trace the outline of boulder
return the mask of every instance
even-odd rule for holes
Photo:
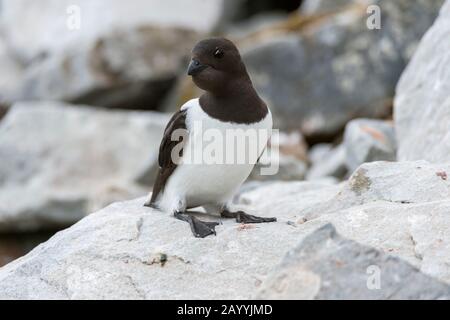
[[[301,210],[296,210],[300,220],[311,220],[323,214],[337,211],[357,206],[378,202],[400,204],[415,204],[439,201],[450,200],[450,182],[447,177],[450,170],[450,164],[431,164],[425,161],[407,162],[383,162],[379,161],[361,165],[350,177],[346,182],[341,184],[335,194],[323,199],[321,203],[316,206],[307,207]],[[301,204],[302,198],[284,205],[294,210]],[[269,202],[261,200],[261,206],[270,206]]]
[[[260,157],[259,160],[249,178],[251,180],[267,181],[270,180],[281,180],[285,181],[296,180],[304,180],[307,170],[307,145],[302,135],[297,132],[290,133],[290,134],[274,131],[272,135],[271,140],[267,149]],[[268,168],[270,167],[276,168],[275,172],[269,171],[270,174],[266,174],[263,168]]]
[[[327,224],[306,237],[302,242],[285,256],[280,264],[263,283],[256,298],[263,299],[316,299],[331,300],[354,299],[396,300],[403,299],[446,300],[450,299],[450,286],[423,274],[416,268],[401,259],[391,256],[373,248],[362,245],[339,235],[331,224]]]
[[[399,298],[435,298],[442,297],[446,287],[424,276],[397,258],[404,260],[428,276],[450,284],[450,247],[449,220],[450,200],[447,181],[436,175],[435,166],[425,162],[400,164],[394,169],[392,163],[382,162],[366,165],[368,177],[373,177],[373,182],[364,193],[373,193],[371,197],[356,194],[351,188],[355,179],[336,185],[326,181],[304,182],[259,182],[243,191],[237,199],[236,209],[263,216],[277,216],[278,222],[255,225],[241,225],[230,219],[221,219],[212,215],[199,214],[202,219],[223,222],[216,229],[218,235],[200,239],[193,237],[187,224],[174,218],[170,214],[143,207],[145,198],[116,203],[86,217],[68,229],[60,232],[25,256],[0,269],[0,298],[15,299],[246,299],[260,297],[264,290],[271,287],[273,276],[284,270],[278,267],[288,251],[296,247],[304,238],[325,225],[332,223],[343,237],[360,243],[345,240],[329,232],[319,231],[300,247],[305,254],[305,265],[317,258],[324,263],[323,268],[317,266],[299,275],[304,281],[301,297],[340,297],[339,292],[327,289],[325,280],[329,279],[338,285],[348,284],[356,293],[344,289],[345,296],[356,298],[372,298],[387,297],[389,290],[400,289],[392,296]],[[367,271],[366,263],[376,263],[381,269],[382,291],[368,295],[357,281],[363,276],[365,285],[370,275],[356,271],[356,266],[364,266],[363,272]],[[417,201],[409,203],[394,201],[387,195],[389,187],[395,195],[401,186]],[[416,280],[406,286],[393,280],[397,274],[402,280],[408,274]],[[335,255],[344,258],[341,264],[329,259]],[[360,201],[343,196],[351,191]],[[323,286],[317,291],[317,279],[324,279]],[[412,170],[420,166],[424,171]],[[351,254],[363,252],[360,257]],[[388,259],[383,253],[393,256]]]
[[[39,246],[26,256],[15,261],[0,269],[0,299],[248,299],[270,270],[282,257],[286,248],[292,247],[298,240],[300,230],[284,222],[259,225],[240,225],[229,219],[223,221],[222,225],[216,227],[217,235],[203,239],[193,237],[188,224],[169,215],[143,206],[145,198],[132,201],[117,203],[90,215],[68,229],[57,234],[45,244]]]
[[[196,35],[190,31],[182,30],[172,32],[168,30],[144,26],[135,30],[119,31],[106,35],[94,43],[90,42],[70,50],[70,53],[55,54],[41,62],[27,67],[23,81],[14,100],[34,100],[47,99],[67,101],[76,104],[86,104],[111,108],[156,110],[160,103],[172,85],[181,68],[185,67],[182,62],[198,39]]]
[[[308,159],[310,163],[313,163],[322,161],[326,158],[327,158],[329,154],[333,149],[334,147],[332,143],[320,143],[312,146],[308,151]]]
[[[403,74],[397,86],[394,109],[395,123],[399,145],[398,154],[399,160],[414,160],[423,159],[437,163],[450,161],[450,68],[450,43],[445,40],[450,32],[450,1],[446,1],[437,20],[423,38],[416,53]]]
[[[154,172],[161,136],[170,116],[152,112],[109,112],[84,106],[72,106],[54,102],[43,102],[39,103],[21,103],[14,105],[0,124],[0,157],[2,161],[0,168],[0,232],[26,231],[71,225],[86,214],[115,201],[144,194],[149,191]]]
[[[290,181],[293,180],[304,180],[307,172],[307,163],[291,155],[287,155],[280,153],[278,158],[271,161],[271,159],[266,159],[261,157],[260,161],[256,164],[249,178],[251,180],[263,181],[274,180]],[[276,166],[278,169],[272,174],[263,174],[263,168],[267,168],[271,166]]]
[[[357,119],[349,122],[346,126],[344,137],[345,154],[347,167],[351,173],[364,163],[376,161],[394,161],[396,158],[396,142],[395,131],[392,123],[386,121],[367,119]]]
[[[450,237],[448,233],[450,222],[448,215],[450,208],[450,200],[431,202],[403,204],[384,201],[376,201],[350,207],[346,209],[332,211],[328,214],[322,214],[316,218],[311,218],[309,228],[319,227],[326,223],[332,223],[341,235],[367,246],[373,247],[388,254],[401,258],[420,270],[421,272],[446,283],[450,285],[450,269],[449,265],[450,257]],[[304,219],[299,219],[298,223],[303,223]],[[314,209],[321,211],[320,206]]]
[[[293,182],[283,181],[279,181],[261,185],[258,188],[250,189],[240,194],[238,203],[243,205],[255,212],[264,212],[273,213],[278,217],[282,216],[293,222],[304,220],[306,221],[307,213],[314,212],[318,215],[322,214],[322,211],[316,212],[314,208],[319,208],[324,203],[331,202],[342,188],[342,186],[328,180],[320,180],[316,181],[297,181]]]
[[[1,15],[5,40],[10,54],[21,63],[24,69],[23,78],[7,96],[9,102],[34,99],[52,99],[107,107],[152,109],[156,108],[172,85],[176,77],[185,67],[184,61],[188,56],[194,44],[221,23],[225,5],[223,0],[213,0],[209,1],[195,0],[189,3],[178,0],[161,1],[136,0],[131,4],[117,0],[102,0],[93,2],[86,0],[65,1],[45,0],[37,4],[22,0],[7,0],[2,2]],[[16,21],[25,21],[19,25]],[[198,15],[200,6],[202,14]]]
[[[450,182],[447,177],[447,173],[450,172],[450,164],[431,164],[425,161],[418,161],[414,162],[374,162],[361,165],[352,175],[334,202],[339,203],[344,203],[351,205],[366,203],[374,201],[385,201],[399,203],[419,203],[446,200],[450,199]]]
[[[297,22],[288,20],[285,26],[279,26],[274,30],[269,29],[248,40],[243,43],[243,56],[256,88],[271,106],[275,121],[275,127],[282,129],[300,129],[310,141],[328,141],[343,128],[348,121],[357,117],[382,117],[390,114],[395,85],[413,52],[419,40],[436,18],[443,0],[423,1],[399,1],[375,0],[368,3],[378,5],[381,9],[381,29],[369,29],[366,23],[369,16],[366,5],[356,4],[346,9],[306,23],[299,17]]]
[[[337,179],[343,179],[347,175],[346,156],[346,151],[344,145],[341,145],[334,147],[328,144],[320,144],[315,146],[314,146],[310,152],[310,160],[312,164],[307,173],[306,178],[308,180],[313,180],[320,179],[328,177],[333,177]]]
[[[40,4],[31,4],[24,0],[3,0],[1,13],[4,32],[10,46],[25,62],[35,59],[41,55],[63,50],[76,44],[80,41],[91,41],[113,30],[130,30],[136,27],[150,25],[163,27],[187,29],[202,33],[207,33],[213,30],[220,21],[223,10],[223,0],[206,1],[196,0],[188,4],[178,0],[170,0],[163,2],[155,0],[134,0],[133,5],[117,0],[100,0],[94,4],[88,0],[45,0]],[[16,23],[18,18],[24,18],[25,23],[19,25]],[[199,6],[204,14],[198,15]],[[183,15],[178,15],[181,10]],[[41,9],[45,4],[45,10]],[[80,24],[76,25],[79,19]],[[37,11],[41,15],[36,15]]]
[[[450,184],[446,175],[450,165],[436,165],[423,161],[402,163],[378,162],[363,165],[354,173],[348,181],[334,186],[328,182],[283,182],[264,185],[240,195],[240,203],[259,212],[285,215],[291,221],[296,221],[295,226],[311,232],[325,223],[332,222],[343,236],[402,258],[425,273],[450,284],[450,255],[450,236],[447,231],[450,226],[449,212],[450,208]]]
[[[3,77],[0,77],[0,120],[6,112],[8,104],[8,98],[12,95],[17,85],[21,80],[23,73],[22,67],[19,62],[12,57],[9,52],[6,45],[0,28],[0,73]]]

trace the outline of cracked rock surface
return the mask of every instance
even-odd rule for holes
[[[270,275],[263,285],[257,297],[261,299],[380,299],[450,299],[450,286],[439,282],[425,275],[411,265],[400,259],[381,252],[375,249],[344,238],[338,234],[332,224],[327,224],[304,239],[301,244],[288,253],[274,273]]]
[[[85,218],[70,228],[59,233],[27,255],[0,269],[0,298],[57,299],[245,299],[252,298],[265,287],[288,251],[295,247],[308,235],[331,222],[341,236],[373,248],[378,252],[404,260],[422,273],[444,283],[450,284],[450,218],[450,182],[439,173],[450,171],[450,167],[421,161],[400,163],[378,162],[361,166],[348,182],[337,184],[329,182],[275,182],[254,186],[238,196],[238,206],[254,214],[277,217],[279,222],[256,225],[242,225],[225,218],[216,229],[218,235],[202,239],[194,238],[187,224],[172,217],[168,214],[143,207],[144,198],[114,204]],[[311,246],[312,255],[319,254],[319,248]],[[204,216],[203,219],[222,220],[213,216]],[[351,252],[343,257],[351,261]],[[336,292],[328,292],[329,296],[337,296]],[[332,246],[328,255],[334,255]],[[369,295],[360,297],[374,298]]]
[[[0,124],[0,233],[32,231],[48,228],[71,225],[89,213],[116,201],[132,198],[145,193],[150,187],[151,183],[146,183],[145,178],[153,178],[159,145],[169,115],[150,112],[107,111],[103,109],[65,104],[58,102],[22,102],[14,105]]]

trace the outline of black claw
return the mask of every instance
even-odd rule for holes
[[[194,236],[200,238],[204,238],[210,235],[216,235],[215,227],[220,224],[216,222],[205,222],[198,219],[188,214],[176,212],[175,215],[176,218],[183,221],[188,222],[191,228],[191,230]]]

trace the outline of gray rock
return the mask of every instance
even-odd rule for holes
[[[291,180],[304,180],[307,170],[307,145],[303,138],[303,136],[297,132],[295,132],[288,134],[280,132],[274,132],[271,138],[270,146],[267,149],[261,156],[250,176],[249,179],[261,181],[276,180],[290,181]],[[270,174],[266,174],[263,168],[269,168],[270,166],[277,169]]]
[[[423,159],[433,162],[450,162],[450,99],[449,95],[450,89],[450,43],[444,40],[450,32],[450,1],[446,1],[436,22],[423,38],[417,51],[401,78],[397,87],[394,110],[396,127],[399,146],[398,155],[399,160],[414,160]]]
[[[396,158],[396,142],[395,131],[392,123],[385,121],[366,119],[357,119],[349,122],[346,126],[344,137],[344,142],[347,168],[352,172],[358,168],[362,163],[377,161],[394,161]]]
[[[192,236],[189,225],[166,214],[142,206],[146,199],[142,198],[130,202],[116,203],[96,213],[90,215],[70,228],[59,233],[24,257],[13,262],[0,269],[0,299],[248,299],[269,271],[282,257],[285,250],[298,242],[299,229],[283,222],[260,225],[240,225],[229,219],[216,228],[218,236],[199,239]]]
[[[303,214],[305,219],[310,219],[326,212],[333,212],[352,207],[381,201],[385,202],[403,204],[413,204],[449,200],[450,198],[450,182],[447,178],[447,175],[450,170],[450,164],[431,164],[425,161],[418,161],[416,162],[375,162],[363,164],[353,173],[349,179],[333,197],[321,203],[319,208],[312,208],[305,210]]]
[[[293,221],[298,221],[306,216],[305,212],[314,211],[315,208],[319,207],[324,203],[328,203],[334,199],[342,187],[331,181],[323,180],[317,181],[298,181],[294,182],[282,181],[273,182],[269,184],[262,185],[258,188],[251,189],[241,194],[239,198],[239,203],[251,208],[256,212],[274,212],[278,216],[284,216]],[[322,211],[316,213],[320,215]]]
[[[370,201],[377,201],[381,200],[385,201],[401,203],[417,203],[435,201],[450,199],[450,182],[447,178],[447,173],[450,172],[450,164],[431,164],[425,161],[419,161],[415,162],[374,162],[361,165],[352,175],[349,179],[345,187],[339,195],[340,199],[347,198],[343,203],[350,201],[351,204],[354,199],[358,203],[366,203]]]
[[[297,228],[301,228],[305,232],[311,232],[325,223],[332,222],[343,236],[402,258],[429,275],[450,283],[449,253],[450,249],[449,219],[450,201],[449,181],[445,179],[445,173],[449,169],[449,165],[437,165],[422,161],[401,163],[377,162],[364,165],[354,173],[348,182],[335,185],[323,182],[281,182],[263,186],[240,195],[241,203],[247,207],[259,212],[284,215],[289,221],[294,221]]]
[[[274,180],[281,180],[285,181],[296,180],[304,180],[305,176],[307,172],[307,164],[303,161],[298,159],[293,156],[280,154],[277,162],[276,163],[269,161],[264,163],[260,160],[255,166],[249,178],[251,180],[263,181]],[[262,168],[266,168],[275,165],[279,168],[278,169],[275,174],[265,175],[261,173]]]
[[[321,179],[327,177],[333,177],[338,179],[342,179],[346,176],[347,172],[346,159],[346,154],[345,147],[342,145],[333,148],[328,145],[321,144],[314,147],[313,148],[310,153],[310,160],[312,164],[307,173],[306,178],[308,180],[312,180]]]
[[[332,151],[334,147],[333,144],[329,143],[320,143],[312,146],[308,151],[308,161],[312,163],[322,161],[327,158],[328,154]]]
[[[315,219],[310,220],[301,226],[311,228],[330,222],[334,224],[340,234],[346,237],[394,256],[400,257],[417,268],[425,274],[450,284],[450,272],[449,261],[450,237],[448,233],[450,222],[448,215],[450,208],[450,201],[446,199],[441,201],[405,204],[385,201],[368,202],[359,206],[351,206],[347,209],[331,211],[328,215],[323,213]],[[320,207],[314,208],[319,211]]]
[[[263,299],[373,299],[379,300],[418,299],[450,299],[450,286],[425,275],[405,261],[340,236],[331,224],[327,224],[308,236],[295,248],[288,253],[280,264],[263,283],[256,298]]]
[[[44,102],[40,103],[22,103],[14,105],[0,124],[0,157],[2,161],[0,168],[0,232],[28,231],[72,224],[93,210],[103,207],[111,202],[148,193],[149,186],[141,186],[138,182],[145,180],[142,173],[149,172],[156,162],[159,145],[163,130],[169,118],[168,115],[149,112],[112,112],[84,107],[66,105],[59,103]]]
[[[307,138],[320,141],[339,132],[349,120],[357,117],[379,117],[390,113],[390,107],[396,83],[419,40],[437,16],[442,0],[426,1],[395,1],[379,0],[374,2],[382,8],[382,25],[380,30],[369,30],[366,25],[367,18],[366,7],[353,7],[311,24],[295,32],[289,32],[290,26],[286,26],[286,32],[268,32],[247,43],[243,55],[257,89],[270,104],[274,115],[275,127],[283,129],[300,128]]]
[[[3,0],[1,14],[3,27],[7,43],[26,63],[44,54],[51,54],[84,42],[90,42],[112,31],[123,30],[131,30],[143,26],[150,26],[186,29],[201,33],[208,33],[214,29],[222,17],[224,0],[214,0],[206,2],[201,0],[194,0],[189,4],[179,0],[170,0],[163,2],[156,0],[134,0],[132,4],[117,0],[98,0],[95,4],[88,0],[64,0],[60,1],[44,0],[39,5],[23,0]],[[75,25],[77,9],[80,9],[80,23],[79,28]],[[201,6],[203,15],[199,15],[197,10]],[[23,19],[21,24],[17,24],[17,19]],[[103,13],[99,24],[99,12]],[[44,5],[46,10],[41,10]],[[183,11],[183,15],[178,14]]]
[[[242,203],[242,201],[241,196],[246,193],[259,188],[265,185],[268,185],[272,183],[276,183],[277,181],[272,180],[262,181],[249,180],[242,184],[241,186],[234,196],[232,200],[233,204],[237,204]]]
[[[86,104],[114,108],[133,109],[156,109],[162,99],[172,85],[177,74],[182,66],[182,60],[187,54],[194,43],[198,40],[198,36],[190,31],[160,29],[152,27],[142,27],[138,29],[124,32],[120,31],[105,36],[92,43],[81,45],[62,53],[55,53],[44,60],[26,67],[23,80],[8,101],[46,99],[61,100],[79,104]],[[163,37],[164,32],[168,33]]]
[[[10,54],[19,61],[24,69],[23,77],[6,97],[9,102],[34,99],[51,99],[109,107],[155,109],[173,83],[176,77],[185,67],[183,59],[187,58],[193,45],[200,38],[215,28],[221,21],[224,8],[224,0],[202,1],[198,0],[188,3],[179,0],[159,1],[136,0],[131,4],[116,0],[110,1],[102,0],[94,2],[85,0],[46,1],[37,4],[22,0],[14,1],[3,1],[2,19],[5,39]],[[71,23],[76,22],[77,9],[80,9],[80,28],[73,28]],[[198,7],[202,7],[202,14],[198,15]],[[99,12],[101,12],[101,23],[99,23]],[[17,20],[25,23],[17,24]]]
[[[171,215],[143,207],[144,198],[115,204],[88,216],[70,228],[59,233],[24,257],[13,262],[0,269],[0,298],[17,299],[87,299],[246,299],[254,297],[287,252],[308,235],[331,222],[342,236],[407,261],[422,272],[450,284],[450,249],[449,218],[450,202],[449,196],[433,197],[440,180],[424,179],[429,169],[422,174],[415,172],[405,175],[409,170],[392,169],[392,163],[374,163],[378,171],[390,173],[390,181],[396,180],[407,191],[406,184],[422,184],[422,190],[430,189],[429,195],[418,196],[416,203],[392,202],[386,197],[366,199],[355,204],[352,199],[338,196],[350,183],[336,185],[324,182],[258,182],[241,193],[237,207],[254,214],[277,217],[279,222],[257,225],[240,225],[229,219],[224,219],[217,229],[217,236],[200,239],[194,238],[186,223],[175,219]],[[437,290],[429,291],[430,284],[419,281],[417,285],[423,288],[424,297],[431,297]],[[403,265],[396,264],[389,276],[404,271]],[[325,210],[323,204],[333,202],[336,209]],[[304,295],[309,295],[311,286],[304,286]],[[211,216],[201,216],[206,220],[221,220]],[[317,212],[306,219],[305,212]],[[401,291],[397,297],[405,297],[406,293]],[[341,272],[337,264],[335,273]],[[380,178],[376,185],[381,185],[381,173]],[[317,246],[307,245],[315,250]]]

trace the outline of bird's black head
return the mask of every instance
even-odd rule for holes
[[[249,79],[246,69],[242,61],[238,50],[235,45],[231,41],[224,38],[211,38],[199,42],[192,51],[192,59],[189,65],[188,71],[188,75],[192,76],[194,83],[201,89],[214,93],[222,91],[232,82],[241,79]]]

